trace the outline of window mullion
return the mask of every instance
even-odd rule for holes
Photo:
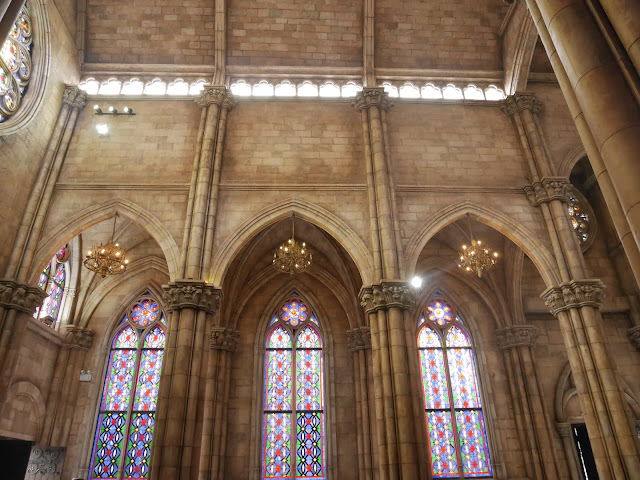
[[[457,423],[455,403],[451,382],[451,378],[448,359],[448,350],[445,342],[442,352],[443,350],[444,363],[446,371],[447,386],[450,402],[450,413],[452,417],[452,423],[456,454],[456,458],[460,479],[464,478],[462,460],[462,455]]]
[[[292,392],[291,390],[292,403],[291,407],[292,415],[290,426],[291,432],[291,466],[292,464],[291,478],[295,480],[297,469],[297,439],[296,435],[297,419],[297,378],[296,374],[297,366],[297,337],[294,329],[292,337]]]

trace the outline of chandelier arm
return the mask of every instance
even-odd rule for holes
[[[111,238],[111,241],[113,241],[115,237],[116,225],[118,214],[118,213],[116,210],[114,217],[114,221]]]

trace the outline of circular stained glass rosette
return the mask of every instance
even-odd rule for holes
[[[131,312],[131,319],[137,326],[144,327],[155,321],[158,317],[159,313],[159,307],[157,303],[149,299],[145,299],[134,306]]]
[[[65,263],[69,260],[70,256],[70,250],[69,245],[67,242],[56,254],[56,259],[58,263]]]
[[[578,238],[580,244],[582,244],[588,239],[589,218],[588,214],[584,210],[580,202],[577,198],[570,196],[569,199],[568,211],[571,221],[572,226]]]
[[[308,314],[308,309],[306,305],[298,300],[291,300],[283,305],[281,309],[280,316],[282,321],[294,327],[302,323],[307,320]]]
[[[18,108],[21,100],[28,86],[32,71],[31,64],[32,34],[31,23],[26,5],[18,16],[5,41],[0,47],[0,122],[6,121]]]
[[[435,301],[427,306],[427,315],[429,320],[441,326],[444,326],[448,324],[452,321],[452,311],[451,307],[447,304],[441,301]]]

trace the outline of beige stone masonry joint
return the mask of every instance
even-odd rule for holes
[[[552,314],[556,315],[560,312],[575,308],[580,308],[586,306],[591,306],[599,310],[605,298],[604,290],[605,286],[601,280],[597,279],[585,279],[583,280],[573,280],[564,283],[559,286],[550,288],[541,294],[541,297],[549,307]]]
[[[638,326],[632,327],[632,328],[628,330],[628,335],[631,342],[634,346],[636,349],[640,351],[640,325]]]
[[[504,100],[500,106],[501,110],[510,117],[525,110],[529,110],[536,114],[542,112],[542,102],[537,98],[535,94],[526,92],[511,94]]]
[[[195,99],[195,103],[202,108],[204,108],[210,105],[215,104],[220,106],[230,111],[237,103],[232,93],[224,86],[205,85],[203,90],[199,96]]]
[[[87,100],[87,94],[74,85],[66,85],[63,95],[63,103],[75,108],[81,110],[85,107]]]
[[[522,346],[534,347],[538,336],[540,332],[538,328],[532,325],[519,325],[496,330],[496,339],[498,347],[503,350]]]
[[[524,187],[524,191],[529,201],[532,206],[538,206],[544,203],[548,203],[554,200],[558,200],[569,203],[569,196],[572,192],[573,188],[568,179],[564,177],[546,177],[538,181]]]
[[[87,350],[92,346],[94,335],[93,331],[73,325],[66,325],[65,341],[65,345],[72,348]]]
[[[170,312],[184,308],[192,308],[198,310],[203,310],[209,313],[214,313],[219,309],[222,298],[222,290],[204,282],[195,280],[179,280],[163,286],[164,293],[163,298],[166,310]]]
[[[372,106],[376,106],[386,111],[388,111],[394,104],[389,98],[388,94],[384,91],[384,88],[365,88],[356,95],[356,100],[351,104],[358,110],[367,109]]]
[[[222,327],[213,327],[211,330],[210,348],[216,350],[222,350],[230,352],[235,352],[239,338],[239,333],[238,331]]]
[[[412,309],[415,305],[415,295],[412,288],[406,282],[400,281],[383,281],[379,284],[370,286],[363,286],[360,291],[359,296],[361,304],[364,308],[366,313],[374,312],[383,309],[394,307],[406,309]]]
[[[347,342],[349,350],[353,353],[358,352],[356,351],[371,349],[371,332],[369,327],[360,327],[347,331]]]
[[[31,286],[6,279],[0,279],[0,306],[10,309],[18,310],[28,314],[33,314],[36,308],[41,306],[43,301],[47,295],[41,288]]]

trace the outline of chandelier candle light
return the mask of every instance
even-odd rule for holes
[[[312,259],[312,255],[307,247],[305,242],[299,243],[295,242],[295,217],[292,215],[292,237],[283,244],[274,252],[272,265],[276,271],[293,275],[304,272],[311,264]]]
[[[480,279],[484,270],[487,271],[496,264],[499,254],[493,251],[489,245],[483,245],[480,240],[474,240],[468,213],[467,217],[469,228],[470,246],[462,244],[462,252],[459,253],[460,259],[458,266],[468,272],[475,272]]]
[[[88,251],[84,261],[84,266],[90,270],[98,274],[103,278],[109,275],[115,275],[124,273],[129,260],[125,259],[126,253],[119,245],[119,243],[114,243],[114,238],[117,218],[119,214],[115,213],[114,222],[111,240],[105,245],[101,244],[95,245],[92,249]]]

